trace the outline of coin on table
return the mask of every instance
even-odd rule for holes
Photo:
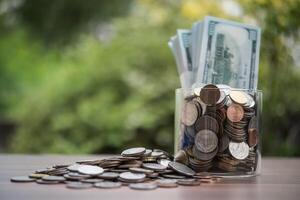
[[[124,150],[121,154],[123,156],[142,156],[146,151],[147,150],[143,147],[134,147],[136,148],[132,148]]]
[[[181,174],[188,176],[193,176],[195,173],[196,172],[187,166],[181,163],[177,162],[170,162],[169,165],[169,167],[173,169],[175,171]]]
[[[158,186],[158,187],[169,188],[173,188],[178,186],[177,184],[177,180],[173,179],[160,179],[156,181],[156,182]]]
[[[234,101],[236,103],[243,105],[247,103],[248,101],[247,95],[242,91],[238,91],[235,90],[231,91],[229,95],[233,102]]]
[[[258,138],[257,129],[253,128],[249,128],[251,129],[248,129],[248,143],[250,147],[253,147],[257,145],[258,143]]]
[[[231,155],[235,158],[239,160],[242,160],[248,157],[249,153],[249,147],[245,142],[241,142],[239,143],[231,141],[229,144],[229,151]]]
[[[128,186],[132,189],[141,190],[153,190],[157,188],[157,184],[153,182],[154,183],[139,183],[131,184]]]
[[[227,118],[232,122],[237,122],[241,121],[244,115],[244,112],[243,107],[237,104],[232,104],[228,107],[227,112]]]
[[[119,173],[115,172],[105,172],[97,176],[98,177],[102,179],[117,179],[119,177]]]
[[[141,173],[150,174],[154,173],[154,171],[149,169],[139,168],[129,168],[130,171],[134,173]]]
[[[66,180],[63,176],[44,176],[43,175],[42,180],[47,181],[57,181],[62,182]]]
[[[220,92],[219,88],[215,85],[211,84],[208,84],[201,89],[200,94],[200,99],[206,104],[212,105],[216,104],[220,97]]]
[[[187,177],[185,176],[174,174],[163,174],[161,175],[165,178],[172,179],[184,179]]]
[[[219,126],[218,121],[214,118],[210,116],[206,115],[199,117],[198,120],[196,122],[195,127],[196,131],[201,131],[199,130],[207,129],[211,130],[216,133],[220,132],[219,131]]]
[[[94,184],[95,187],[98,188],[102,188],[109,189],[107,188],[111,189],[114,188],[118,188],[122,186],[122,183],[120,182],[104,181],[103,182],[99,182]]]
[[[191,102],[185,102],[183,106],[182,114],[181,115],[181,119],[182,123],[188,126],[190,126],[194,124],[197,119],[198,115],[198,110],[196,104],[194,102],[190,101]]]
[[[178,180],[177,182],[179,185],[188,186],[198,186],[200,185],[200,181],[196,179],[180,179],[182,180]]]
[[[39,179],[45,176],[49,176],[46,174],[37,173],[33,173],[28,176],[31,178]]]
[[[218,139],[216,134],[213,131],[205,129],[200,131],[196,134],[195,141],[195,145],[198,150],[204,153],[209,153],[213,151],[217,148],[218,143]]]
[[[95,184],[93,183],[103,182],[104,180],[105,179],[91,178],[87,178],[89,179],[85,179],[79,180],[83,183],[90,183]]]
[[[83,174],[90,175],[98,175],[103,173],[104,172],[103,168],[97,166],[89,165],[82,165],[78,168],[78,172]]]
[[[47,181],[42,179],[38,179],[37,178],[36,183],[41,184],[50,184],[48,185],[53,184],[59,184],[62,182],[58,181]]]
[[[180,150],[175,154],[174,159],[174,161],[185,164],[186,166],[188,163],[188,156],[185,150]],[[169,165],[170,160],[168,163]]]
[[[74,182],[70,182],[66,184],[67,189],[68,188],[75,189],[86,189],[94,187],[92,186],[94,185],[90,183]]]
[[[159,158],[158,163],[166,167],[167,169],[169,162],[172,162],[170,160],[166,159],[160,159]]]
[[[166,169],[167,167],[164,166],[160,164],[156,163],[144,163],[143,162],[142,167],[148,169],[155,171],[162,171]]]
[[[69,166],[66,168],[70,171],[77,172],[79,167],[82,165],[79,164],[74,164]]]
[[[143,181],[146,177],[147,176],[143,173],[136,173],[128,172],[124,172],[119,175],[119,176],[122,181],[133,182],[138,182]]]
[[[27,176],[14,176],[16,177],[12,177],[11,180],[13,182],[24,182],[22,183],[29,182],[33,182],[36,180],[31,178],[30,178]]]

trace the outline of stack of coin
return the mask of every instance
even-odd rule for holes
[[[202,177],[196,174],[194,170],[182,162],[188,163],[188,161],[180,160],[180,162],[173,161],[173,156],[163,150],[155,149],[152,150],[141,147],[137,147],[124,150],[121,155],[103,159],[89,160],[85,160],[79,161],[73,164],[60,164],[44,169],[37,170],[28,176],[11,177],[11,182],[22,182],[24,183],[35,182],[39,184],[46,184],[50,185],[59,184],[65,184],[67,188],[74,189],[100,188],[105,189],[119,188],[122,186],[127,186],[132,189],[141,190],[152,190],[159,187],[166,188],[174,188],[179,185],[190,186],[197,186],[201,184]],[[212,176],[211,182],[217,182]],[[187,156],[180,157],[184,160]]]
[[[251,171],[255,170],[258,139],[257,107],[255,99],[255,93],[245,90],[233,89],[226,85],[216,85],[210,84],[200,88],[196,88],[193,94],[185,98],[180,121],[180,128],[181,134],[179,147],[180,151],[175,155],[175,160],[188,165],[197,172],[212,171],[219,171],[236,172],[240,170],[252,172]]]

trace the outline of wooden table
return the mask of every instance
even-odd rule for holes
[[[22,200],[31,199],[29,200],[37,199],[42,200],[49,199],[62,200],[75,199],[85,199],[110,200],[114,199],[121,200],[131,200],[135,199],[144,200],[160,200],[164,199],[173,200],[181,199],[188,200],[192,199],[199,200],[220,199],[225,200],[264,199],[281,200],[300,199],[300,159],[272,158],[264,158],[262,165],[262,175],[258,177],[231,181],[226,181],[216,184],[205,184],[195,187],[187,187],[181,186],[177,188],[167,189],[161,188],[151,191],[140,191],[132,190],[127,187],[123,187],[118,189],[99,189],[95,188],[82,190],[76,190],[68,189],[63,185],[42,185],[34,183],[10,183],[11,176],[27,175],[37,169],[41,169],[54,164],[74,162],[80,160],[98,158],[104,156],[76,156],[54,155],[0,155],[0,200],[13,199]]]

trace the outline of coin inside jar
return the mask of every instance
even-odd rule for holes
[[[196,121],[195,127],[196,131],[199,131],[204,129],[208,129],[216,133],[218,133],[219,129],[219,125],[217,120],[214,118],[210,116],[206,115],[202,116]]]
[[[236,103],[243,105],[247,103],[248,101],[247,95],[243,92],[242,91],[238,91],[232,90],[234,91],[231,91],[229,95],[233,102],[234,101]]]
[[[212,105],[216,104],[220,98],[220,92],[219,88],[215,85],[211,84],[208,84],[201,89],[200,94],[200,98],[205,104]]]
[[[213,131],[206,129],[205,129],[198,132],[195,138],[195,145],[198,150],[204,153],[209,153],[215,150],[218,144],[218,139],[216,135]]]
[[[256,146],[258,142],[258,137],[257,130],[253,128],[250,128],[248,131],[248,143],[250,147]]]
[[[198,115],[198,109],[195,103],[193,102],[185,102],[184,106],[183,107],[181,119],[183,121],[181,122],[188,126],[190,126],[194,124],[197,119]]]
[[[227,118],[232,122],[237,122],[241,121],[244,115],[244,112],[243,107],[237,104],[232,104],[228,107],[227,112]]]
[[[232,140],[229,144],[229,150],[232,156],[237,159],[240,160],[242,160],[248,157],[249,153],[249,146],[244,142],[239,143],[235,142],[232,142]]]

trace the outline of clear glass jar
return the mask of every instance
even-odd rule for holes
[[[197,172],[208,172],[213,175],[222,176],[244,177],[253,176],[260,174],[261,166],[261,139],[260,141],[261,130],[262,91],[256,90],[233,89],[224,85],[220,86],[208,85],[203,87],[192,90],[189,94],[184,96],[181,88],[176,89],[175,122],[175,146],[174,148],[176,161],[186,164]]]

